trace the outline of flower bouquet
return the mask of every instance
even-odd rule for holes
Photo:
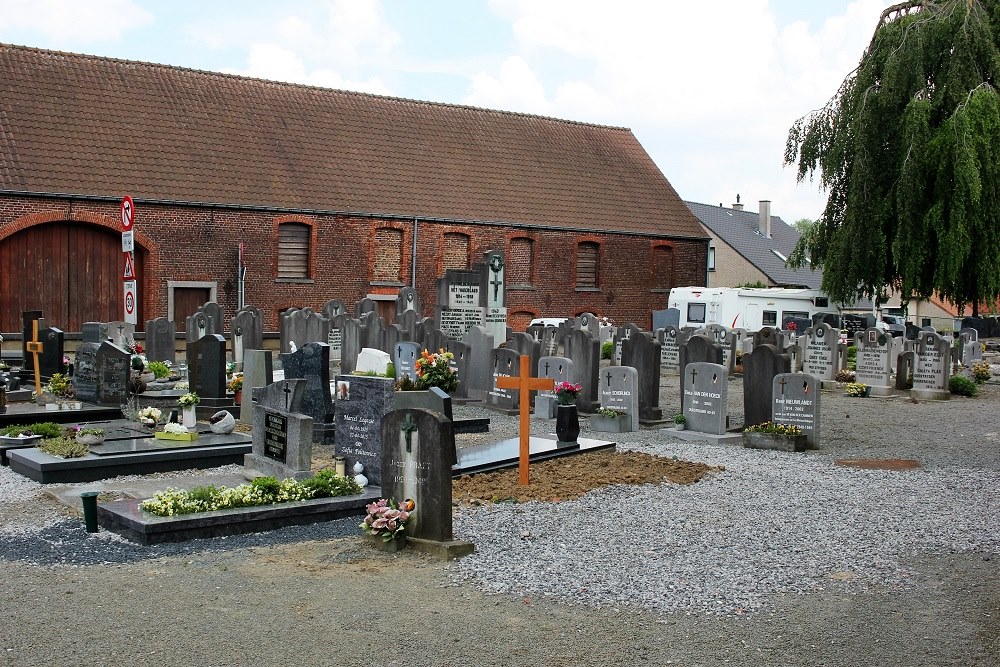
[[[405,525],[409,519],[415,503],[409,499],[405,500],[400,506],[394,500],[382,498],[375,502],[371,503],[366,507],[367,515],[359,527],[363,529],[365,533],[374,537],[380,537],[383,542],[389,542],[404,535]]]
[[[425,349],[422,353],[421,358],[417,359],[415,364],[417,379],[416,383],[418,388],[424,390],[437,387],[450,394],[457,388],[459,379],[456,371],[450,367],[450,363],[454,358],[453,354],[442,349],[435,353],[430,353]]]
[[[195,393],[187,393],[178,398],[178,405],[182,408],[192,408],[200,402],[200,397]]]
[[[560,405],[570,405],[574,404],[582,388],[582,384],[575,384],[564,381],[556,385],[554,390]]]

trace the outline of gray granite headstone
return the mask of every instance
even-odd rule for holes
[[[537,363],[541,355],[540,353],[541,347],[540,342],[536,341],[530,336],[525,333],[513,333],[506,342],[506,348],[514,350],[519,355],[527,355],[529,358],[529,368],[537,368]]]
[[[172,365],[176,362],[176,326],[174,322],[162,317],[146,321],[145,326],[145,353],[148,360],[166,362]]]
[[[514,389],[503,389],[496,386],[496,378],[503,376],[520,377],[520,355],[512,349],[498,348],[492,351],[493,387],[488,393],[488,404],[504,410],[513,410],[518,408],[519,391]]]
[[[295,352],[282,354],[282,364],[286,379],[298,378],[306,380],[302,403],[300,411],[313,419],[314,439],[321,442],[325,440],[324,433],[326,425],[333,422],[334,408],[330,389],[329,346],[325,343],[311,341]]]
[[[98,354],[101,344],[94,342],[84,342],[79,345],[76,352],[75,358],[73,383],[76,391],[77,398],[82,401],[92,403],[98,402],[98,394],[99,376],[97,364],[98,360]]]
[[[806,434],[808,444],[812,447],[820,446],[821,380],[810,374],[802,373],[783,373],[775,376],[772,387],[772,421],[777,424],[797,426]]]
[[[565,356],[573,361],[573,382],[581,385],[582,388],[578,396],[576,404],[581,411],[589,413],[594,411],[598,405],[598,376],[600,365],[600,344],[598,340],[590,335],[589,331],[580,329],[573,329],[565,339]]]
[[[450,367],[455,371],[459,379],[456,389],[452,392],[454,397],[461,398],[468,398],[468,386],[466,380],[468,373],[471,360],[471,348],[461,340],[449,339],[446,343],[444,349],[454,356],[449,363]]]
[[[366,297],[358,301],[355,305],[355,317],[360,319],[364,314],[368,313],[377,312],[377,305],[375,301],[370,298]]]
[[[559,328],[552,326],[543,327],[539,337],[540,345],[540,354],[543,356],[561,356],[563,337],[559,335]]]
[[[309,342],[321,342],[325,344],[329,337],[330,320],[309,308],[287,310],[279,319],[279,330],[281,353],[291,352],[293,343],[296,350],[300,349]]]
[[[130,376],[130,367],[131,355],[128,351],[108,342],[102,342],[98,348],[96,358],[97,380],[97,399],[99,403],[114,404],[123,404],[128,397],[128,383]]]
[[[398,321],[403,312],[410,311],[414,312],[416,316],[422,315],[423,310],[420,298],[415,288],[408,286],[400,289],[396,302],[396,319]]]
[[[109,339],[109,327],[108,323],[98,322],[86,322],[82,324],[82,341],[85,342],[98,344]]]
[[[216,302],[210,301],[202,305],[200,309],[207,316],[209,321],[210,333],[217,333],[222,334],[224,330],[224,312],[222,306]]]
[[[342,335],[341,372],[345,374],[350,373],[356,369],[358,356],[365,345],[363,340],[367,338],[367,327],[363,326],[359,320],[351,318],[343,318]]]
[[[406,527],[407,536],[419,539],[438,541],[452,540],[452,466],[456,461],[454,435],[451,421],[437,413],[421,409],[407,409],[390,412],[382,418],[380,435],[382,468],[380,477],[383,496],[398,500],[413,499],[415,507]]]
[[[485,267],[482,273],[482,279],[480,291],[484,313],[483,325],[487,332],[492,334],[496,340],[503,340],[507,338],[507,316],[505,282],[505,262],[504,253],[499,251],[488,251],[483,254]]]
[[[263,322],[261,310],[252,306],[246,306],[235,314],[230,324],[230,332],[232,340],[232,351],[233,361],[243,365],[246,352],[250,350],[258,350],[263,348]]]
[[[413,342],[399,342],[394,347],[392,354],[392,358],[395,369],[395,376],[397,380],[407,378],[415,382],[417,379],[416,368],[416,362],[421,356],[422,346]]]
[[[251,423],[253,418],[253,403],[254,389],[267,387],[273,383],[273,371],[272,350],[251,349],[245,351],[243,366],[243,401],[240,407],[240,422]]]
[[[693,362],[686,365],[682,379],[682,391],[683,395],[682,412],[686,418],[686,429],[698,432],[721,435],[726,432],[728,413],[728,372],[724,365],[701,362]]]
[[[226,397],[226,340],[221,334],[209,334],[197,341],[188,345],[186,354],[189,371],[189,383],[190,391],[197,394],[201,399],[221,399]]]
[[[662,411],[659,406],[660,382],[660,344],[649,332],[637,331],[622,341],[622,365],[635,368],[638,374],[639,404],[639,414],[640,420],[649,421],[658,421],[663,419]]]
[[[135,325],[122,321],[112,321],[107,323],[108,329],[108,336],[112,342],[122,348],[127,349],[129,344],[133,343],[135,339]]]
[[[488,334],[482,326],[474,326],[469,329],[461,339],[469,348],[469,361],[466,381],[468,397],[484,400],[487,394],[493,387],[493,371],[491,354],[494,348],[494,340],[492,335]]]
[[[661,355],[660,362],[662,367],[665,372],[673,375],[679,374],[679,349],[678,336],[679,330],[673,326],[668,326],[658,331],[658,336],[661,346]]]
[[[832,329],[828,324],[822,323],[804,330],[803,361],[803,372],[822,380],[833,380],[838,370],[837,357],[837,347],[839,343],[839,331]]]
[[[572,382],[572,372],[573,362],[566,357],[546,356],[540,358],[536,367],[537,377],[542,378],[551,378],[555,385],[565,382]],[[554,391],[537,391],[534,402],[534,416],[546,419],[554,419],[556,415],[556,407],[558,403],[558,399]]]
[[[982,359],[982,347],[979,341],[979,334],[977,330],[973,328],[964,328],[959,331],[959,361],[963,364],[970,365]]]
[[[347,314],[345,303],[339,299],[329,299],[324,305],[321,312],[323,316],[332,321],[337,316]]]
[[[599,385],[600,407],[613,409],[626,414],[630,417],[630,431],[637,431],[639,427],[638,375],[635,369],[627,366],[608,366],[601,370]]]
[[[473,326],[485,326],[485,310],[483,303],[485,297],[482,293],[484,274],[480,269],[465,270],[447,269],[444,277],[437,280],[437,305],[435,309],[435,326],[449,336],[460,338]],[[506,339],[502,333],[497,339]]]
[[[401,327],[404,333],[401,340],[415,342],[419,342],[423,339],[418,337],[417,331],[419,321],[421,318],[417,312],[412,310],[405,310],[397,316],[396,323]]]
[[[185,323],[186,343],[191,344],[199,340],[204,337],[215,333],[213,322],[203,308],[201,307],[185,319]],[[112,334],[114,337],[114,330]]]
[[[951,341],[932,331],[922,331],[917,340],[916,356],[913,374],[913,395],[942,400],[950,398],[949,382],[950,378],[951,356]]]
[[[596,315],[589,313],[583,313],[576,318],[577,324],[579,328],[588,331],[592,338],[599,338],[600,328],[600,323]]]
[[[913,378],[916,356],[915,350],[907,350],[897,354],[897,360],[895,380],[895,387],[897,390],[904,391],[911,388]]]
[[[393,379],[364,376],[340,375],[336,377],[337,399],[334,404],[335,414],[335,449],[337,454],[347,458],[349,471],[357,461],[364,466],[364,474],[372,484],[377,484],[382,478],[382,455],[381,424],[383,417],[393,408],[394,384]]]
[[[281,479],[290,478],[301,480],[311,477],[313,423],[311,417],[297,412],[304,392],[305,381],[291,378],[255,390],[252,433],[252,453],[244,456],[244,467]]]
[[[763,343],[755,346],[751,352],[743,355],[744,407],[744,426],[750,426],[764,423],[772,419],[772,387],[775,376],[784,373],[789,373],[791,369],[791,359],[786,355],[781,354],[774,345]]]
[[[696,334],[689,335],[685,340],[679,333],[679,374],[683,377],[687,363],[710,363],[723,365],[724,354],[720,345],[707,335]],[[681,400],[683,403],[683,381],[681,387]]]
[[[855,333],[855,345],[857,350],[856,365],[856,382],[862,383],[871,387],[874,393],[883,395],[894,386],[894,378],[892,373],[893,357],[893,338],[884,332],[874,328]]]
[[[619,328],[613,339],[613,348],[612,361],[613,365],[622,365],[622,348],[624,340],[628,339],[633,335],[642,331],[641,328],[630,322]]]

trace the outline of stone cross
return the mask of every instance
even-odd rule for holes
[[[508,376],[500,376],[496,378],[496,387],[503,389],[516,389],[520,391],[518,395],[520,420],[519,429],[519,484],[523,486],[528,485],[529,481],[530,404],[530,390],[552,390],[554,386],[554,380],[550,378],[532,378],[530,372],[530,357],[526,355],[520,355],[520,373],[518,377]]]
[[[39,355],[43,352],[43,344],[39,339],[39,334],[38,319],[32,320],[32,341],[27,342],[25,346],[26,351],[33,355],[33,361],[36,392],[37,397],[42,395]]]

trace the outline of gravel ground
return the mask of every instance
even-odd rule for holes
[[[0,468],[0,665],[250,664],[280,660],[303,664],[388,665],[999,665],[1000,655],[1000,428],[996,421],[1000,385],[986,385],[978,398],[914,404],[907,399],[849,399],[836,392],[823,392],[823,447],[804,454],[763,452],[679,441],[667,430],[647,429],[621,437],[621,448],[726,467],[693,485],[614,485],[559,504],[536,502],[459,508],[455,516],[455,536],[477,543],[476,554],[445,565],[409,551],[394,556],[372,551],[359,539],[354,520],[175,545],[139,547],[108,533],[86,534],[78,516],[44,495],[41,486]],[[880,471],[834,466],[837,458],[899,458],[920,460],[920,471]],[[455,416],[491,416],[490,440],[516,433],[516,418],[465,406]],[[679,411],[678,379],[666,377],[660,395],[665,415]],[[742,382],[730,382],[731,424],[742,422]],[[484,437],[462,436],[462,446]]]

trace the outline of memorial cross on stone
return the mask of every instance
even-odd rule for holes
[[[697,370],[693,368],[691,370],[691,380],[693,384],[694,382],[697,374]],[[609,375],[609,382],[610,380],[610,373]]]
[[[400,430],[404,434],[407,452],[412,452],[412,433],[418,429],[417,425],[413,420],[412,415],[407,413],[401,425]]]
[[[33,362],[36,392],[36,395],[41,396],[42,391],[41,386],[40,363],[39,358],[44,348],[43,344],[39,339],[39,332],[38,319],[32,320],[32,340],[26,343],[25,350],[33,355]]]
[[[283,389],[285,396],[285,407],[286,411],[289,411],[290,401],[290,397],[292,390],[287,382],[286,382]]]
[[[497,388],[519,390],[518,396],[520,421],[519,428],[519,484],[523,486],[528,485],[529,479],[530,405],[530,390],[553,390],[555,381],[551,378],[532,378],[530,371],[530,355],[520,355],[519,376],[497,376],[496,381]]]

